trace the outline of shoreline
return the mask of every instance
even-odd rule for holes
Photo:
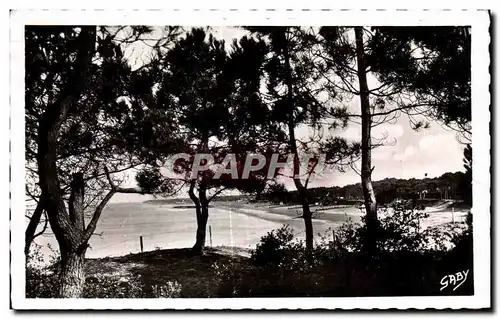
[[[163,202],[157,202],[149,201],[147,205],[143,203],[110,203],[103,213],[103,218],[98,224],[97,234],[102,234],[92,238],[90,242],[91,248],[88,252],[89,258],[102,258],[108,256],[122,256],[127,254],[140,252],[139,237],[144,237],[144,245],[145,251],[151,251],[158,248],[162,249],[181,248],[191,247],[194,242],[196,230],[196,219],[194,209],[187,207],[180,209],[174,204],[167,205]],[[297,206],[287,206],[229,202],[215,202],[210,212],[209,221],[207,225],[207,246],[210,246],[210,227],[213,234],[213,247],[219,246],[249,248],[254,248],[262,236],[273,230],[287,224],[292,228],[298,240],[305,236],[303,220],[300,215],[301,211]],[[315,207],[319,209],[313,221],[315,234],[327,235],[326,231],[338,227],[350,218],[356,223],[361,220],[362,212],[357,208],[341,206]],[[466,212],[458,211],[454,213],[443,211],[429,212],[429,217],[422,223],[422,227],[443,227],[454,220],[457,225],[462,224],[465,218]],[[37,243],[45,247],[48,243],[54,248],[58,247],[54,236],[42,236]],[[48,248],[43,248],[48,257],[51,253]]]

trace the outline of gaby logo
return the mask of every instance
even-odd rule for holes
[[[442,286],[439,291],[442,291],[450,285],[453,287],[453,291],[454,291],[460,287],[467,279],[468,273],[469,273],[469,269],[465,270],[467,271],[461,271],[454,274],[445,275],[441,280],[440,282]]]
[[[278,171],[287,168],[293,168],[294,174],[294,179],[313,174],[317,175],[324,171],[326,156],[325,154],[303,156],[295,161],[296,157],[294,154],[288,154],[285,161],[283,155],[273,154],[269,158],[261,154],[245,154],[243,161],[238,159],[237,154],[229,153],[219,163],[215,163],[214,156],[210,154],[200,153],[193,155],[185,153],[178,153],[168,158],[166,168],[173,170],[180,160],[190,164],[187,171],[191,173],[188,176],[189,179],[197,179],[198,175],[205,171],[210,171],[214,172],[213,179],[219,179],[223,175],[228,176],[232,179],[249,179],[252,173],[258,172],[270,179],[274,178]]]

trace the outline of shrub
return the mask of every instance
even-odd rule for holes
[[[291,269],[296,269],[305,267],[306,263],[305,252],[305,247],[302,241],[298,241],[294,240],[294,234],[287,224],[280,228],[267,233],[266,235],[262,237],[255,250],[252,250],[251,255],[251,260],[256,264],[262,266],[272,266]]]
[[[428,217],[421,207],[416,206],[410,201],[403,201],[379,209],[377,227],[375,231],[378,251],[388,253],[407,251],[420,251],[426,247],[427,243],[427,235],[423,230],[421,226],[423,220]],[[335,242],[332,248],[337,252],[336,255],[348,252],[361,253],[363,249],[362,243],[367,234],[367,229],[365,216],[363,216],[360,223],[353,223],[351,219],[339,227],[335,232]]]
[[[377,231],[377,247],[379,251],[374,257],[366,258],[362,245],[366,230],[365,220],[355,223],[350,219],[335,230],[333,238],[331,229],[315,244],[312,262],[306,262],[304,244],[294,239],[293,231],[285,226],[267,233],[261,240],[251,255],[252,263],[234,262],[214,265],[215,275],[218,280],[218,297],[329,296],[369,296],[424,295],[434,294],[440,290],[439,282],[443,276],[453,271],[470,268],[472,275],[472,231],[470,226],[466,232],[459,232],[459,225],[447,225],[454,229],[441,228],[423,229],[422,222],[428,215],[412,201],[393,204],[389,209],[381,209]],[[473,281],[469,280],[457,294],[473,294]],[[454,242],[455,247],[450,250],[443,242]],[[433,241],[436,245],[430,246]],[[472,225],[469,217],[468,223]]]
[[[467,256],[472,255],[473,251],[473,231],[472,214],[470,210],[466,217],[466,229],[460,233],[456,233],[452,236],[451,240],[454,245],[454,253],[459,255],[463,255]]]
[[[363,218],[360,223],[355,223],[350,219],[335,230],[333,238],[331,228],[327,231],[325,236],[318,236],[320,240],[316,244],[312,253],[312,261],[307,262],[304,243],[295,240],[293,232],[287,225],[272,231],[263,236],[251,254],[251,263],[232,262],[214,265],[215,275],[218,279],[218,297],[327,296],[378,296],[401,295],[425,295],[434,294],[440,290],[439,282],[443,276],[455,270],[470,269],[472,274],[472,225],[470,215],[468,219],[469,228],[462,233],[460,225],[453,224],[424,229],[421,225],[428,216],[415,201],[393,203],[390,207],[380,209],[376,232],[378,253],[371,257],[364,254],[362,245],[366,231],[366,224]],[[473,292],[473,283],[470,279],[457,294],[469,294]],[[456,246],[450,250],[449,243]]]
[[[330,254],[334,257],[342,257],[342,255],[348,252],[357,252],[361,251],[362,247],[361,245],[362,241],[359,237],[360,233],[361,224],[353,222],[352,218],[348,218],[346,222],[344,223],[334,231],[334,238],[333,242],[329,246]]]
[[[136,278],[130,276],[126,278],[101,275],[95,275],[86,277],[86,279],[82,298],[175,298],[181,296],[182,286],[176,281],[169,281],[162,285],[157,284],[152,286],[147,285]]]
[[[327,271],[322,271],[318,269],[308,268],[306,272],[302,269],[293,269],[271,265],[264,266],[251,263],[234,261],[213,266],[216,270],[215,275],[218,281],[217,297],[221,298],[234,297],[285,297],[318,295],[318,291],[325,287],[329,287],[333,284],[331,280],[324,280],[325,277],[331,278],[332,274]]]
[[[26,256],[26,280],[25,284],[26,292],[26,298],[56,298],[59,287],[58,267],[59,258],[49,245],[48,247],[52,252],[47,263],[44,259],[41,250],[42,246],[33,242],[28,256]]]
[[[111,276],[100,274],[95,275],[86,276],[82,294],[82,298],[171,298],[180,297],[182,289],[181,285],[176,281],[169,281],[164,284],[150,286],[144,283],[138,278],[132,276],[124,277]],[[59,282],[59,257],[53,252],[50,257],[48,262],[44,260],[41,250],[41,246],[34,243],[26,262],[26,298],[58,298]]]
[[[363,252],[363,242],[367,232],[365,218],[362,217],[361,223],[354,223],[350,218],[334,231],[334,237],[332,241],[327,239],[333,230],[329,229],[326,236],[321,236],[312,253],[312,262],[306,262],[306,251],[302,242],[294,240],[294,232],[286,225],[272,231],[263,236],[251,254],[252,261],[258,266],[272,266],[294,270],[302,270],[314,265],[351,256]],[[381,253],[416,252],[425,250],[429,242],[436,239],[431,237],[429,232],[424,231],[421,226],[424,219],[428,217],[421,207],[409,200],[395,203],[389,207],[379,208],[379,217],[376,231],[377,249]]]
[[[101,275],[87,276],[86,278],[82,298],[140,298],[144,297],[142,285],[140,282],[132,278],[118,278],[110,276]]]
[[[394,204],[387,208],[381,210],[381,217],[379,220],[379,226],[377,230],[378,248],[379,250],[387,252],[410,251],[420,251],[424,249],[427,243],[425,233],[421,226],[423,220],[430,216],[423,211],[423,207],[416,206],[413,202],[403,201]]]
[[[26,267],[26,298],[56,298],[59,287],[59,280],[57,274],[47,272],[43,270]]]
[[[247,296],[252,289],[257,284],[254,280],[255,272],[255,268],[247,264],[242,264],[232,261],[225,263],[219,263],[217,262],[212,265],[214,272],[214,276],[217,280],[218,289],[217,290],[218,297],[224,297]]]

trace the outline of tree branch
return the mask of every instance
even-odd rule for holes
[[[86,243],[90,238],[94,232],[96,228],[97,224],[98,221],[104,208],[108,202],[116,192],[116,191],[113,187],[107,194],[97,207],[89,224],[85,230],[84,237],[84,242]]]
[[[221,188],[214,193],[208,200],[208,204],[209,203],[218,195],[223,191],[227,189],[227,187],[223,187]]]
[[[32,241],[36,238],[41,235],[46,231],[48,224],[48,219],[46,211],[45,210],[43,211],[44,217],[44,225],[42,230],[34,235],[33,236]]]
[[[190,184],[190,188],[189,189],[188,194],[190,198],[194,203],[196,207],[199,207],[200,205],[199,199],[196,196],[194,192],[194,190],[196,182],[195,180],[191,180]]]
[[[307,188],[308,184],[313,173],[314,173],[314,169],[315,169],[319,162],[320,161],[315,161],[309,172],[309,173],[304,183],[304,188],[308,189]]]

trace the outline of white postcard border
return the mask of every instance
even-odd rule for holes
[[[387,10],[383,11],[367,10],[276,10],[67,10],[27,10],[11,12],[10,48],[11,100],[10,110],[11,120],[11,270],[11,299],[13,309],[369,309],[482,308],[491,306],[490,191],[490,134],[489,130],[490,116],[489,68],[490,60],[488,48],[490,41],[489,29],[490,19],[488,11],[430,10]],[[419,297],[305,298],[157,299],[25,299],[24,234],[25,227],[24,146],[25,125],[24,114],[24,26],[28,24],[109,25],[209,25],[213,26],[246,25],[364,25],[369,26],[382,25],[386,26],[425,25],[470,25],[472,42],[472,128],[473,150],[474,276],[475,294],[471,296],[441,296]]]

